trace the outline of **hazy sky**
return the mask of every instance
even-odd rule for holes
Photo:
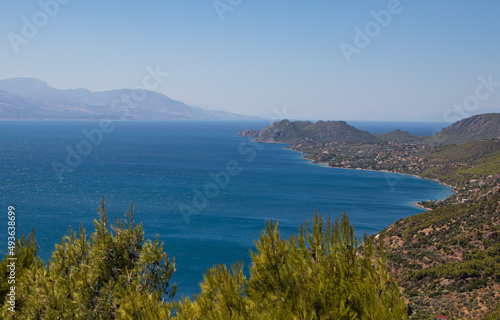
[[[500,1],[426,0],[378,1],[290,0],[286,1],[242,0],[157,0],[143,1],[117,0],[95,1],[57,0],[23,1],[5,0],[0,2],[0,79],[16,77],[34,77],[44,80],[54,87],[64,89],[84,87],[94,91],[140,86],[148,66],[158,66],[170,76],[155,90],[192,105],[252,115],[268,115],[286,110],[291,118],[346,120],[419,120],[454,121],[458,117],[500,109]]]

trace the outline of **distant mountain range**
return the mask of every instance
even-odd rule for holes
[[[418,144],[459,144],[486,139],[500,139],[500,113],[492,113],[488,114],[477,115],[457,122],[448,127],[444,128],[435,135],[422,137],[415,136],[405,131],[397,130],[391,132],[379,134],[372,134],[367,131],[358,129],[350,125],[343,121],[319,121],[315,123],[308,121],[298,121],[292,122],[288,120],[284,120],[274,123],[260,131],[251,130],[239,131],[240,135],[254,138],[254,141],[259,142],[294,144],[303,143],[344,143],[367,142],[390,142]]]
[[[247,116],[221,111],[215,111],[192,107],[180,101],[174,100],[162,94],[146,90],[142,91],[140,97],[134,90],[124,89],[97,92],[93,92],[86,89],[62,90],[57,89],[38,79],[30,78],[13,78],[15,79],[0,80],[0,120],[100,120],[104,119],[115,120],[121,119],[126,120],[219,120],[256,119]]]

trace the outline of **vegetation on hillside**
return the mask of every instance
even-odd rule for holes
[[[492,309],[500,299],[500,194],[495,194],[488,199],[451,206],[446,206],[398,221],[378,235],[390,248],[389,259],[389,267],[404,289],[404,295],[409,301],[409,307],[418,314],[411,319],[426,319],[434,314],[441,312],[461,318],[477,319],[487,311]]]
[[[472,179],[483,178],[492,175],[500,174],[500,140],[484,140],[465,144],[444,146],[432,153],[425,155],[425,158],[430,161],[428,166],[421,174],[423,177],[436,179],[457,186],[461,186],[468,181]]]
[[[436,134],[425,138],[428,142],[448,145],[455,144],[460,144],[478,141],[484,139],[500,139],[500,113],[488,113],[473,116],[459,121],[443,129]]]
[[[342,121],[319,121],[315,123],[308,121],[296,121],[292,122],[286,119],[274,123],[259,132],[251,130],[242,131],[238,134],[250,137],[255,137],[254,142],[261,142],[282,143],[295,144],[303,142],[318,143],[327,143],[332,141],[341,142],[355,142],[380,141],[380,139],[367,131],[357,129]]]

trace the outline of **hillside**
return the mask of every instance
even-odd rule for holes
[[[406,131],[399,130],[378,134],[372,134],[367,131],[361,130],[349,125],[344,121],[319,121],[315,123],[308,121],[296,121],[292,122],[286,119],[272,124],[261,131],[256,131],[250,129],[238,132],[239,135],[255,138],[254,142],[285,143],[293,145],[301,144],[354,143],[370,142],[385,143],[443,145],[462,144],[482,140],[500,139],[500,113],[489,113],[470,117],[457,122],[443,129],[434,135],[422,137],[413,135]]]
[[[359,132],[336,122],[334,127],[344,133],[334,130],[328,131],[307,121],[296,122],[282,121],[265,128],[262,132],[248,131],[239,134],[258,137],[254,141],[291,143],[289,148],[304,153],[304,157],[318,163],[326,163],[332,167],[389,171],[410,174],[441,181],[453,186],[456,194],[445,200],[427,201],[418,204],[433,209],[398,221],[374,237],[384,242],[388,250],[388,264],[390,272],[398,281],[411,312],[411,319],[435,319],[437,314],[447,315],[451,319],[483,319],[486,314],[493,311],[500,300],[500,140],[487,138],[496,137],[497,126],[492,128],[499,114],[475,116],[461,121],[441,131],[441,135],[421,139],[401,130],[375,135],[377,141],[357,141],[346,137],[361,137],[353,134]],[[448,137],[440,144],[436,141],[443,138],[445,133]],[[315,130],[324,130],[321,134]]]
[[[52,87],[40,80],[31,78],[16,78],[14,79],[0,80],[0,116],[0,120],[19,120],[23,119],[36,120],[99,120],[104,119],[115,120],[119,119],[136,120],[214,120],[251,119],[249,117],[227,112],[201,109],[189,106],[182,102],[170,98],[162,94],[151,91],[144,90],[145,96],[134,100],[134,90],[127,89],[93,92],[86,89],[60,90]]]
[[[441,207],[396,222],[378,235],[389,248],[389,267],[393,275],[400,281],[400,285],[404,290],[404,296],[409,302],[409,307],[417,314],[411,319],[423,319],[434,314],[442,313],[468,319],[477,319],[493,308],[500,298],[500,194],[496,193],[480,200],[458,205]]]
[[[484,140],[458,145],[454,145],[442,146],[434,152],[425,155],[424,157],[430,163],[427,167],[423,169],[420,175],[426,178],[437,179],[446,183],[456,185],[461,185],[466,184],[470,179],[485,178],[491,175],[495,175],[500,173],[500,140]]]
[[[435,135],[428,137],[426,137],[428,142],[442,144],[461,144],[486,139],[500,139],[500,113],[490,113],[486,114],[476,115],[466,119],[464,119],[455,123],[450,126],[443,129]]]
[[[32,101],[23,98],[17,95],[6,92],[7,91],[0,90],[0,119],[27,119],[33,117],[40,117],[43,115],[43,111],[41,111],[39,106]]]
[[[428,202],[421,203],[435,209],[396,222],[379,234],[377,238],[382,239],[389,249],[389,267],[392,273],[398,280],[411,309],[415,313],[412,319],[427,319],[436,314],[445,314],[462,319],[480,319],[498,303],[500,297],[500,140],[487,140],[458,145],[450,145],[431,148],[420,156],[424,160],[419,163],[419,176],[440,180],[455,186],[456,194],[446,201]]]
[[[254,142],[280,143],[295,144],[303,142],[309,143],[344,142],[354,142],[379,141],[380,139],[368,132],[354,128],[343,121],[319,121],[315,123],[308,121],[298,121],[292,122],[286,119],[281,121],[276,122],[265,128],[256,135],[255,131],[240,132],[240,135],[250,136],[246,133],[251,133],[255,137]]]

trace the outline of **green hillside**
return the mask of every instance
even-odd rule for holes
[[[458,145],[450,145],[441,147],[440,151],[426,155],[425,158],[431,161],[426,170],[422,172],[421,176],[440,180],[452,184],[459,185],[471,179],[482,178],[492,175],[500,174],[500,140],[486,140]]]
[[[498,193],[484,200],[460,205],[446,206],[398,221],[378,235],[390,247],[389,260],[389,267],[404,290],[404,295],[409,301],[409,307],[417,314],[411,319],[431,319],[432,314],[443,313],[466,319],[479,319],[488,310],[492,310],[500,299],[500,196]]]
[[[466,119],[457,122],[448,127],[443,129],[435,135],[426,138],[427,141],[431,143],[446,144],[461,144],[486,139],[500,139],[500,113],[490,113],[488,114],[476,115]]]
[[[255,139],[256,142],[283,143],[291,144],[306,143],[318,143],[335,142],[339,143],[348,142],[357,142],[380,141],[380,139],[368,132],[354,128],[343,121],[319,121],[315,123],[308,121],[298,121],[292,122],[288,120],[284,120],[276,122],[262,130]]]

